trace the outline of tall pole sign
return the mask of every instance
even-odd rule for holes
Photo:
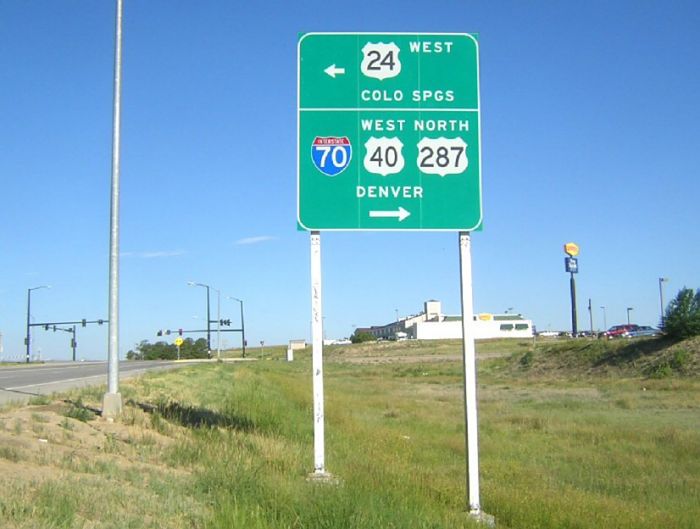
[[[311,33],[301,36],[298,45],[298,163],[297,224],[311,233],[312,359],[314,407],[314,479],[333,479],[325,467],[322,346],[321,230],[367,231],[372,230],[459,231],[460,280],[462,305],[468,505],[471,516],[492,526],[493,517],[481,512],[479,494],[475,352],[474,341],[470,231],[482,225],[479,64],[477,39],[471,34],[342,33]]]
[[[481,187],[478,44],[474,36],[467,34],[341,34],[309,33],[299,39],[298,136],[298,223],[306,230],[473,230],[481,223]]]
[[[570,273],[570,285],[571,307],[572,335],[575,339],[578,333],[576,298],[576,287],[574,274],[578,273],[578,261],[577,257],[580,251],[579,246],[575,243],[571,242],[564,245],[564,250],[567,255],[565,259],[565,271]]]

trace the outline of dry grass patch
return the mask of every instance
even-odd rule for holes
[[[49,404],[6,410],[0,414],[0,485],[4,491],[0,502],[0,524],[3,528],[56,527],[197,527],[189,522],[205,517],[206,507],[182,498],[173,498],[169,488],[176,486],[186,491],[192,480],[189,470],[168,466],[164,461],[167,452],[183,435],[176,425],[168,425],[167,433],[152,427],[150,417],[140,410],[126,407],[123,421],[109,422],[96,418],[86,422],[66,416],[73,406],[64,402],[57,401]],[[163,509],[165,519],[172,517],[182,519],[182,523],[165,523],[154,516],[153,506],[158,504],[160,510],[169,500],[170,505]],[[124,524],[110,524],[109,513]],[[188,502],[189,515],[180,512]],[[40,523],[45,517],[47,525]]]

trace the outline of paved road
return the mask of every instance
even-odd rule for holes
[[[107,383],[107,362],[55,363],[0,367],[0,405],[14,400],[23,402],[36,395],[48,394],[73,388]],[[119,373],[121,379],[140,374],[150,370],[167,369],[184,366],[188,364],[169,361],[134,361],[130,362],[120,362]]]

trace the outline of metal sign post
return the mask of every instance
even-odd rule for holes
[[[184,340],[182,337],[178,336],[179,337],[175,339],[175,342],[174,342],[177,348],[177,360],[180,360],[181,357],[180,356],[181,347],[184,342]]]
[[[319,232],[315,231],[311,233],[311,289],[312,311],[312,356],[313,390],[314,442],[314,471],[311,477],[324,479],[329,476],[325,469],[324,395],[323,378],[323,334],[321,262],[321,241]]]
[[[473,298],[472,285],[471,242],[469,232],[459,232],[460,274],[463,344],[464,392],[465,420],[466,424],[465,438],[467,457],[467,481],[468,503],[471,516],[488,523],[492,523],[493,518],[481,511],[479,491],[478,423],[477,418],[476,373],[475,342],[473,328]]]

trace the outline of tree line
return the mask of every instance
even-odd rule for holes
[[[133,349],[128,351],[126,356],[128,360],[173,360],[178,358],[178,351],[176,345],[162,341],[151,343],[147,340],[143,340]],[[185,338],[180,348],[179,358],[185,359],[209,358],[207,343],[206,338],[200,338],[195,341],[191,338]]]

